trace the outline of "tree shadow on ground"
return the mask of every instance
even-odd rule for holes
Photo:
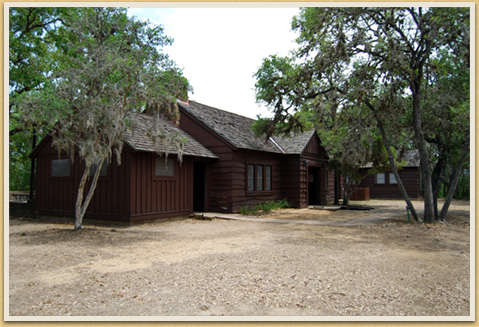
[[[9,234],[10,242],[26,245],[39,245],[48,244],[53,245],[63,243],[70,243],[74,246],[94,246],[98,247],[111,246],[117,246],[119,247],[135,243],[158,240],[165,240],[167,237],[166,233],[144,229],[140,230],[131,229],[124,226],[100,226],[88,225],[79,230],[74,230],[73,225],[57,223],[55,224],[50,224],[48,229],[45,226],[39,230],[27,230],[20,232],[12,232]],[[27,225],[37,222],[30,220],[13,221],[14,225],[24,224]]]

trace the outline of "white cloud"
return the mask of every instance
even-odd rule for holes
[[[164,49],[178,65],[184,69],[184,74],[189,80],[194,89],[194,94],[190,95],[190,99],[212,106],[254,118],[258,114],[265,116],[272,115],[266,109],[255,103],[254,82],[253,75],[261,65],[262,59],[272,54],[287,55],[294,46],[295,33],[291,32],[291,19],[299,12],[298,8],[130,8],[129,13],[141,19],[148,19],[153,23],[165,26],[165,34],[175,39],[172,46]]]

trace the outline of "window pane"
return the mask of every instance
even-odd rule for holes
[[[389,173],[389,183],[392,184],[397,184],[397,181],[395,177],[394,173]]]
[[[271,174],[272,168],[271,166],[266,166],[265,171],[265,190],[270,192],[272,183],[272,178]]]
[[[376,176],[376,183],[379,184],[385,184],[385,173],[377,173]]]
[[[70,159],[58,159],[56,160],[52,160],[51,165],[51,176],[54,177],[69,177],[70,175],[70,169],[71,165],[70,163]]]
[[[155,171],[155,176],[166,177],[173,177],[174,175],[174,171],[175,165],[174,160],[170,158],[170,159],[165,160],[165,158],[156,158]]]
[[[254,191],[254,165],[248,165],[248,191]]]
[[[257,189],[258,191],[262,191],[263,189],[263,166],[259,165],[257,167]]]

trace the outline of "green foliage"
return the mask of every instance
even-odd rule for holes
[[[271,212],[272,210],[279,209],[289,208],[290,207],[290,203],[285,199],[278,201],[270,201],[263,203],[252,205],[247,205],[241,208],[240,209],[240,213],[243,215],[247,215],[258,216],[262,214],[267,214]]]
[[[53,146],[60,152],[68,153],[72,160],[77,152],[86,167],[84,177],[92,166],[100,167],[104,160],[111,160],[115,152],[119,164],[123,144],[122,138],[127,129],[135,129],[134,114],[146,109],[157,117],[160,111],[169,114],[175,110],[177,98],[185,99],[190,86],[174,62],[161,49],[172,43],[172,39],[163,34],[163,27],[129,18],[125,8],[65,8],[60,12],[55,12],[58,18],[48,30],[31,35],[33,42],[49,50],[42,53],[48,68],[38,70],[43,79],[34,89],[16,94],[12,112],[17,114],[21,123],[26,127],[40,126],[50,131]],[[162,134],[157,118],[150,129],[150,137],[157,142],[163,142],[177,147],[181,159],[184,141],[174,135],[170,137]],[[95,188],[97,175],[95,174],[90,191],[83,202],[84,180],[80,183],[77,201],[77,219],[82,217]],[[20,22],[21,17],[31,11],[11,9]],[[22,53],[20,45],[12,40],[17,52]],[[14,38],[19,32],[12,30],[9,37]]]
[[[65,41],[53,54],[56,64],[38,91],[29,92],[18,97],[18,105],[22,110],[25,124],[38,124],[50,121],[54,145],[60,151],[66,151],[72,156],[77,150],[89,165],[106,157],[111,158],[112,150],[121,151],[121,137],[131,120],[129,113],[139,111],[147,105],[156,109],[170,110],[175,106],[177,97],[186,97],[189,86],[180,71],[168,57],[158,49],[171,43],[171,39],[163,35],[163,27],[127,18],[126,9],[114,8],[82,8],[66,13],[63,17],[64,24],[58,27]],[[151,137],[159,137],[158,133]]]
[[[9,162],[9,189],[12,191],[26,191],[30,189],[30,161],[28,157],[31,146],[31,141],[28,135],[24,133],[19,133],[10,137],[9,142],[10,159]]]
[[[9,58],[10,96],[14,96],[37,88],[46,81],[51,70],[54,64],[54,60],[51,55],[56,43],[62,40],[57,33],[56,25],[61,23],[61,14],[65,12],[65,8],[42,7],[16,7],[10,8],[9,17],[9,46]]]
[[[457,171],[453,167],[462,165],[469,141],[469,63],[470,59],[469,8],[407,7],[389,8],[306,7],[293,20],[292,29],[298,32],[298,48],[288,57],[271,56],[263,60],[263,64],[255,75],[257,101],[265,104],[274,112],[274,118],[257,123],[257,133],[286,133],[295,128],[305,128],[306,124],[297,117],[308,117],[317,130],[334,166],[339,169],[347,181],[356,181],[358,167],[370,161],[384,168],[397,166],[396,152],[417,147],[421,156],[423,182],[427,219],[431,218],[431,173],[434,166],[437,185],[447,183],[452,184]]]
[[[24,113],[16,104],[21,95],[38,90],[45,84],[52,69],[55,65],[55,59],[53,53],[56,46],[63,40],[58,33],[57,27],[61,22],[61,16],[67,10],[64,8],[42,7],[20,7],[10,8],[9,15],[9,127],[10,137],[9,141],[10,169],[10,190],[28,190],[30,177],[30,162],[28,155],[32,148],[32,131],[43,133],[40,126],[33,128],[24,125]]]

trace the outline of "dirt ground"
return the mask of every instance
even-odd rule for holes
[[[247,221],[217,219],[209,220],[190,219],[130,226],[84,224],[84,230],[74,232],[72,223],[47,219],[9,218],[9,270],[5,271],[9,278],[8,301],[10,320],[20,316],[112,316],[154,316],[159,317],[182,316],[221,316],[241,317],[246,316],[306,316],[321,319],[326,316],[410,316],[419,317],[470,316],[470,252],[471,228],[469,222],[469,202],[459,201],[452,204],[447,224],[426,225],[408,221],[403,201],[368,201],[367,205],[375,207],[370,211],[298,209],[283,210]],[[265,222],[273,219],[288,223]]]

